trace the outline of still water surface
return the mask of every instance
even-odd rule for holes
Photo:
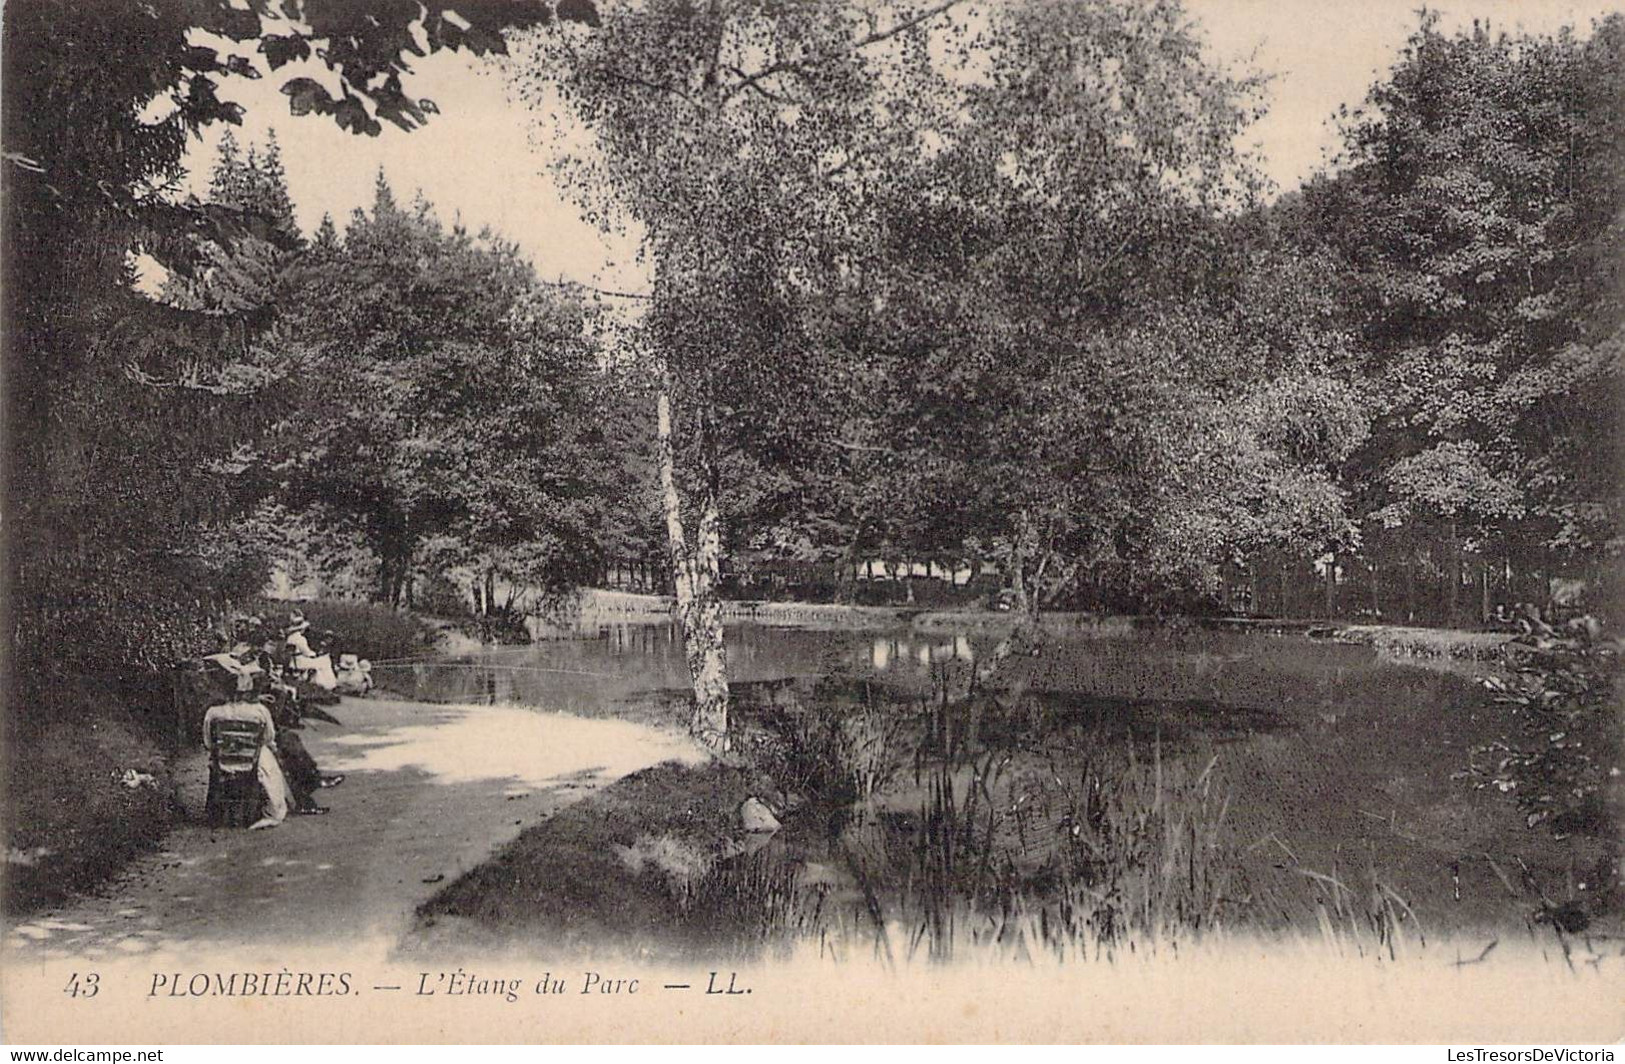
[[[595,716],[648,696],[679,696],[687,692],[689,680],[678,631],[670,624],[616,623],[592,626],[570,638],[543,640],[530,646],[494,649],[444,662],[377,666],[379,677],[386,687],[422,700],[531,705],[550,710]],[[879,678],[906,684],[930,676],[932,666],[956,662],[966,665],[991,649],[993,640],[964,634],[916,633],[909,630],[851,632],[744,624],[727,628],[729,676],[734,685],[790,679]]]
[[[1134,702],[1140,721],[1154,726],[1160,716],[1184,730],[1203,728],[1192,712],[1208,711],[1215,731],[1231,731],[1223,717],[1244,713],[1286,728],[1319,728],[1380,719],[1392,727],[1435,722],[1478,710],[1484,702],[1468,668],[1384,659],[1370,648],[1292,637],[1196,630],[1140,631],[1113,638],[1057,638],[1030,667],[1030,689],[1081,704]],[[592,716],[627,710],[632,702],[685,696],[689,682],[679,634],[670,624],[613,623],[591,626],[569,638],[541,641],[530,646],[493,649],[451,660],[377,667],[385,687],[427,701],[525,705]],[[728,626],[729,677],[737,687],[788,679],[869,681],[902,694],[929,691],[933,678],[965,675],[973,663],[990,653],[997,639],[981,631],[849,631],[741,624]]]

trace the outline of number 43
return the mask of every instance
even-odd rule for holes
[[[79,973],[73,973],[63,992],[72,998],[92,998],[96,996],[99,990],[99,973],[91,972],[81,977]]]

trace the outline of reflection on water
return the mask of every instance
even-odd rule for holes
[[[958,635],[949,637],[921,638],[910,633],[906,635],[884,634],[874,637],[870,649],[870,660],[875,672],[885,672],[894,666],[905,667],[916,665],[928,667],[933,664],[954,660],[970,663],[975,661],[975,654],[968,636]]]
[[[1449,725],[1452,707],[1477,704],[1470,678],[1394,663],[1363,647],[1266,635],[1200,631],[1174,633],[1141,631],[1120,637],[1059,639],[1034,663],[1029,689],[1118,713],[1128,704],[1139,721],[1162,719],[1198,726],[1208,716],[1217,730],[1230,731],[1237,715],[1283,716],[1297,728],[1346,730],[1357,722],[1379,719],[1391,726],[1420,716],[1434,733]],[[673,624],[613,623],[571,638],[491,650],[449,661],[375,667],[384,687],[424,701],[528,706],[594,717],[624,711],[628,704],[683,698],[690,687],[680,636]],[[929,691],[933,678],[945,675],[964,681],[969,665],[990,652],[996,638],[980,631],[834,631],[744,624],[729,625],[727,650],[730,679],[738,687],[777,681],[815,682],[825,680],[877,683],[907,695]]]
[[[606,624],[572,639],[551,640],[524,647],[495,649],[451,661],[375,666],[386,688],[426,701],[498,704],[516,703],[593,716],[634,697],[658,693],[680,694],[688,689],[689,679],[680,637],[674,624]],[[727,649],[730,677],[735,684],[835,676],[861,679],[885,676],[902,681],[927,679],[937,667],[974,662],[992,641],[964,634],[919,633],[908,630],[849,632],[768,627],[746,623],[729,627]]]

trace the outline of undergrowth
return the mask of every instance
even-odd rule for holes
[[[339,653],[351,653],[374,662],[423,654],[428,648],[433,633],[429,626],[414,614],[395,610],[381,604],[344,600],[317,600],[306,602],[257,600],[244,611],[261,615],[268,623],[281,624],[292,610],[299,610],[315,631],[332,630],[335,634],[335,646]]]

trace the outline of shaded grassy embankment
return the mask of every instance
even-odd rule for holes
[[[4,910],[10,914],[24,914],[97,886],[135,857],[156,847],[178,817],[174,772],[182,759],[203,757],[197,736],[182,733],[178,720],[196,720],[199,705],[210,696],[192,673],[178,672],[102,678],[62,675],[13,686],[34,694],[6,699],[4,811],[5,845]],[[367,603],[315,601],[295,604],[263,600],[244,607],[275,623],[298,607],[315,628],[337,632],[344,649],[372,659],[422,653],[429,629],[417,618]],[[192,713],[182,717],[183,703],[190,701]],[[195,653],[209,653],[214,647],[196,647]]]
[[[100,690],[81,682],[56,686],[30,706],[8,706],[4,803],[6,837],[4,903],[6,913],[23,914],[93,887],[136,856],[156,846],[168,830],[172,817],[171,751],[155,718],[163,716],[160,693],[151,694],[145,705],[115,690]]]
[[[736,809],[751,796],[775,796],[771,782],[753,767],[718,761],[694,767],[669,762],[634,773],[587,799],[560,810],[423,905],[410,948],[423,951],[444,943],[495,950],[543,946],[555,956],[636,955],[648,958],[682,958],[715,937],[716,928],[691,918],[674,878],[700,874],[730,852],[740,839]]]

